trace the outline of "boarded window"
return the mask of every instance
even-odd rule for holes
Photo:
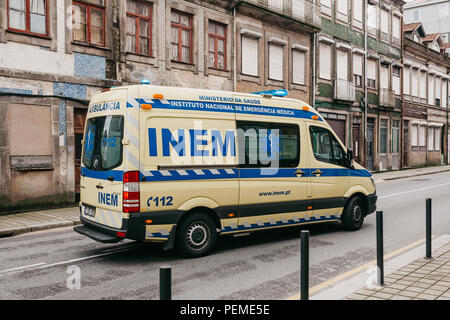
[[[410,70],[409,66],[407,69],[405,66],[404,71],[404,82],[403,80],[404,85],[403,90],[404,88],[404,94],[409,95],[410,93]]]
[[[374,89],[376,89],[376,77],[377,61],[373,60],[368,60],[367,64],[368,68],[367,74],[368,82],[368,87]]]
[[[428,104],[433,105],[434,103],[434,77],[430,75],[429,74],[428,83]]]
[[[364,84],[362,84],[363,66],[363,56],[359,54],[353,54],[353,70],[354,80],[355,86],[360,87]]]
[[[399,40],[400,40],[401,36],[401,20],[399,16],[394,15],[393,18],[393,22],[392,31],[393,37]]]
[[[242,36],[242,73],[247,75],[258,76],[258,39]]]
[[[51,108],[47,106],[9,104],[9,121],[10,151],[10,156],[47,156],[52,155],[52,131]]]
[[[417,147],[418,145],[418,126],[416,125],[412,125],[411,130],[411,146],[413,147]]]

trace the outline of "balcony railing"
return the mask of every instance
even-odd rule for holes
[[[336,81],[334,98],[337,100],[348,101],[355,101],[355,87],[354,83],[346,80],[341,79],[337,79]]]
[[[395,107],[395,92],[392,90],[391,90],[384,88],[380,88],[379,95],[379,105],[381,106],[393,108]]]
[[[260,8],[270,11],[274,12],[287,17],[312,26],[312,27],[320,29],[321,27],[321,20],[320,5],[316,4],[309,0],[242,0],[238,3],[247,3]]]

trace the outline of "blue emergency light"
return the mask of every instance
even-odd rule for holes
[[[151,81],[150,83],[150,80],[146,79],[142,79],[140,83],[143,85],[150,85]]]
[[[271,90],[259,92],[252,93],[254,94],[263,95],[270,95],[276,97],[284,97],[288,96],[288,91],[284,89],[278,89],[276,90]]]

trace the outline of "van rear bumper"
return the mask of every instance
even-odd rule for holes
[[[80,234],[82,234],[96,241],[104,243],[116,243],[121,241],[125,239],[125,238],[133,240],[141,241],[145,240],[145,225],[142,224],[140,218],[132,218],[123,220],[123,224],[121,229],[118,229],[99,224],[95,222],[86,219],[82,216],[80,216],[80,219],[83,225],[84,226],[75,227],[74,231]],[[118,233],[122,234],[119,238]]]
[[[367,195],[368,205],[367,215],[369,215],[373,213],[377,210],[377,203],[378,197],[376,193],[368,196]]]

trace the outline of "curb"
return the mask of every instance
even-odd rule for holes
[[[61,221],[45,223],[15,228],[17,229],[0,230],[0,238],[4,238],[16,236],[22,234],[52,229],[67,227],[81,225],[81,221],[78,219],[74,221]]]
[[[403,179],[407,178],[423,176],[428,175],[436,174],[441,173],[450,172],[450,168],[448,169],[423,173],[408,174],[399,176],[391,177],[387,177],[385,178],[381,177],[377,177],[377,175],[380,175],[384,173],[376,173],[373,175],[374,177],[379,179],[382,181],[389,181]]]

